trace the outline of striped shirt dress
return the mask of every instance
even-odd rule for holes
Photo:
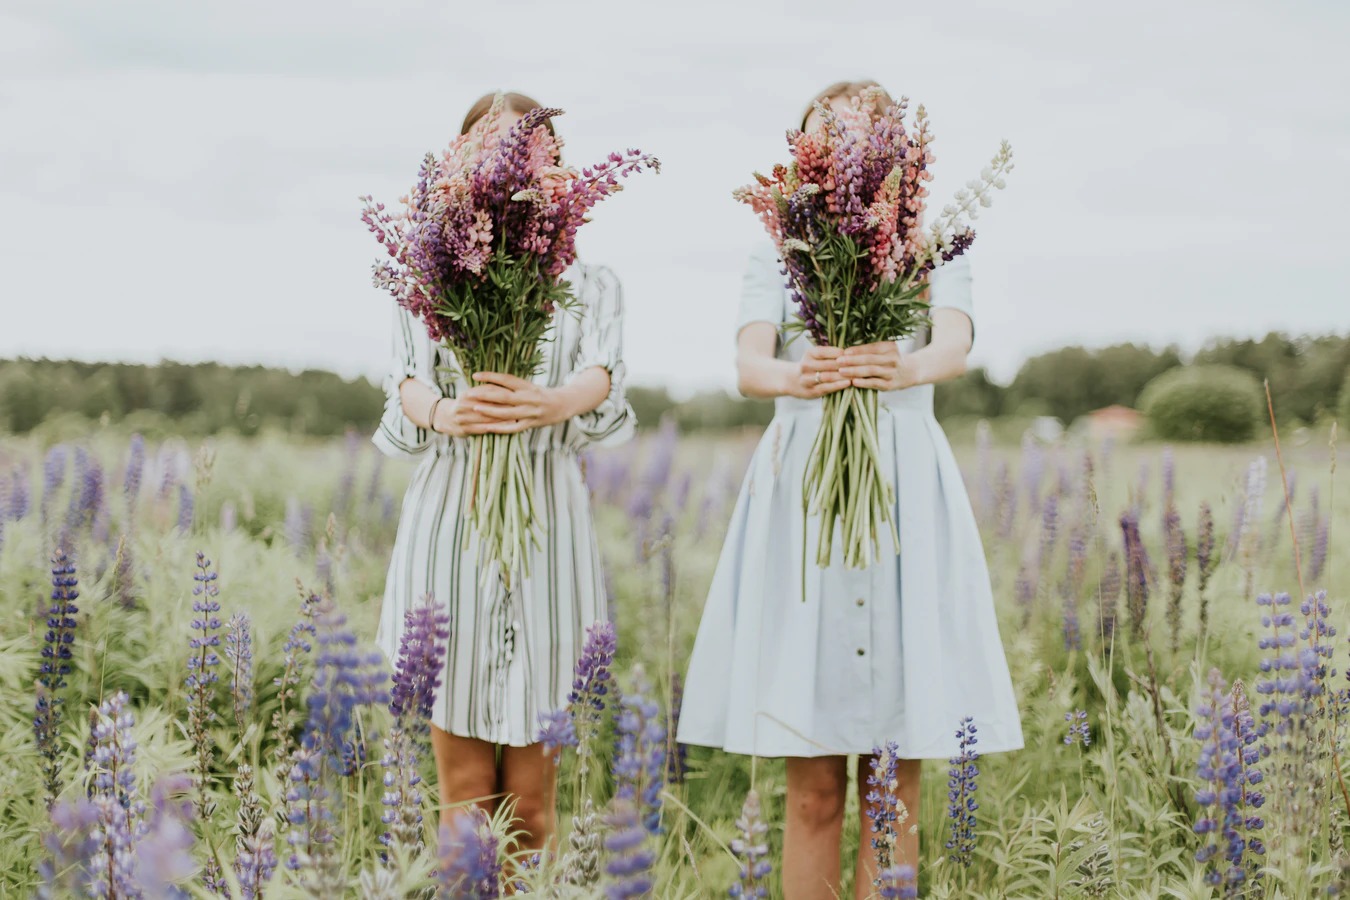
[[[562,423],[523,432],[532,460],[537,543],[530,560],[528,577],[513,577],[509,591],[495,573],[481,572],[478,540],[460,506],[472,483],[472,441],[418,429],[403,413],[398,386],[411,376],[452,399],[467,383],[437,367],[453,363],[452,351],[431,340],[420,320],[395,304],[392,366],[384,382],[388,402],[373,441],[384,454],[418,463],[404,498],[381,610],[376,640],[391,663],[396,662],[406,611],[429,595],[451,616],[449,648],[431,723],[452,734],[512,746],[534,744],[541,714],[565,706],[587,627],[607,617],[600,554],[577,453],[588,446],[620,444],[632,437],[636,420],[625,397],[622,346],[623,305],[620,284],[609,269],[577,263],[566,273],[580,302],[579,314],[560,311],[551,324],[536,384],[562,386],[584,370],[598,365],[609,371],[611,390],[598,408]]]
[[[833,563],[826,569],[815,564],[820,516],[803,517],[803,477],[821,417],[822,401],[783,396],[750,463],[711,584],[688,669],[678,740],[766,758],[867,754],[894,740],[901,758],[950,758],[959,752],[956,730],[962,717],[973,717],[982,754],[1023,747],[1020,716],[1004,653],[980,537],[958,465],[933,412],[933,385],[882,392],[878,422],[883,471],[897,492],[892,514],[900,538],[898,553],[885,533],[878,562],[863,570],[843,567],[840,535],[835,534]],[[781,325],[795,313],[776,255],[768,245],[752,256],[745,278],[737,328],[760,321]],[[963,257],[935,271],[931,281],[932,306],[958,309],[973,319],[969,265]],[[779,342],[777,357],[796,362],[804,355],[807,338],[799,333]],[[803,526],[809,558],[803,568]]]

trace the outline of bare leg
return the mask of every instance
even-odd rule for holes
[[[918,828],[921,760],[898,760],[896,794],[905,811],[904,818],[896,823],[897,841],[894,865],[912,865],[917,872],[919,853],[919,839]],[[875,851],[872,846],[873,832],[872,806],[865,800],[868,792],[867,779],[872,773],[873,756],[868,755],[859,757],[857,776],[859,794],[860,824],[860,844],[855,873],[854,897],[858,900],[872,896],[875,890],[873,883],[878,873]]]
[[[457,809],[473,804],[490,816],[495,812],[499,801],[496,753],[498,748],[490,742],[453,735],[433,725],[431,729],[433,750],[436,762],[442,821],[448,821]]]
[[[557,770],[552,754],[545,753],[541,744],[536,743],[525,747],[503,746],[500,783],[499,787],[505,799],[514,803],[515,826],[521,830],[519,837],[519,850],[532,850],[555,849],[557,789]]]
[[[783,886],[785,900],[835,900],[840,882],[840,843],[847,790],[847,759],[841,755],[815,758],[790,758],[786,759],[787,801],[783,861]]]

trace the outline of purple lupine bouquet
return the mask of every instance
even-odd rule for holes
[[[925,229],[924,222],[933,136],[923,106],[919,106],[912,123],[906,121],[908,99],[880,108],[885,94],[870,87],[839,110],[816,104],[824,126],[815,132],[790,131],[787,137],[792,160],[732,194],[756,211],[779,250],[799,314],[792,326],[806,332],[814,343],[842,348],[907,337],[927,322],[929,272],[966,251],[975,237],[969,222],[1013,168],[1011,147],[1005,141],[990,165]],[[823,568],[830,564],[835,527],[841,525],[844,564],[858,569],[870,565],[886,526],[898,551],[899,543],[892,511],[895,490],[880,470],[877,390],[851,387],[825,395],[822,420],[805,474],[804,499],[807,513],[822,516],[816,562]]]
[[[531,379],[541,366],[543,341],[556,310],[575,311],[576,300],[563,274],[576,259],[575,234],[594,204],[622,188],[618,179],[646,168],[659,171],[658,159],[636,150],[613,154],[595,167],[579,170],[561,164],[561,142],[546,125],[561,109],[536,108],[519,119],[504,135],[498,135],[505,99],[499,94],[477,128],[457,138],[444,153],[427,155],[402,211],[391,213],[367,195],[361,216],[389,256],[374,266],[374,282],[426,325],[429,335],[452,350],[460,378],[485,370]],[[475,435],[473,488],[465,503],[488,558],[498,560],[505,579],[518,569],[526,572],[534,518],[531,471],[523,437],[517,434]]]

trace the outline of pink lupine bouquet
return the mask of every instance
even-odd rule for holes
[[[594,204],[622,188],[618,179],[646,168],[659,171],[658,159],[635,150],[612,154],[600,164],[580,171],[561,164],[561,142],[546,125],[563,110],[536,107],[498,136],[505,100],[500,93],[475,130],[458,138],[440,155],[428,154],[403,209],[393,214],[367,195],[361,216],[389,256],[374,265],[374,282],[424,323],[431,337],[452,350],[460,378],[486,370],[531,379],[541,366],[543,341],[556,310],[576,310],[571,285],[561,277],[575,259],[575,234]],[[534,518],[531,471],[523,437],[517,434],[474,435],[474,486],[465,503],[488,560],[499,561],[504,579],[517,570],[527,573]]]
[[[1012,169],[1012,151],[1006,141],[979,179],[970,182],[928,227],[924,226],[933,137],[924,108],[919,105],[912,124],[906,121],[907,98],[877,111],[884,94],[870,87],[839,110],[816,104],[824,126],[815,132],[790,131],[787,138],[792,160],[733,193],[757,213],[776,245],[785,266],[799,319],[791,326],[805,331],[815,344],[842,348],[907,337],[928,322],[928,273],[964,252],[975,238],[969,223]],[[840,524],[845,565],[860,568],[870,565],[887,526],[898,552],[899,542],[892,513],[894,489],[880,468],[877,391],[851,386],[823,397],[823,415],[804,478],[805,512],[822,516],[816,562],[822,567],[830,565],[835,527]]]

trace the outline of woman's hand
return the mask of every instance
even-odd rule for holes
[[[851,386],[886,391],[904,389],[920,383],[920,376],[909,355],[901,353],[896,341],[884,341],[878,343],[856,346],[845,349],[839,359],[838,372]]]
[[[816,399],[849,386],[849,379],[841,374],[840,365],[843,351],[835,347],[811,345],[807,350],[796,371],[790,374],[784,393],[803,399]]]
[[[482,434],[518,433],[529,429],[555,424],[568,417],[557,391],[518,377],[502,373],[478,372],[472,376],[477,384],[460,394],[448,409],[438,410],[437,428],[459,436]],[[441,428],[442,417],[447,427]]]

